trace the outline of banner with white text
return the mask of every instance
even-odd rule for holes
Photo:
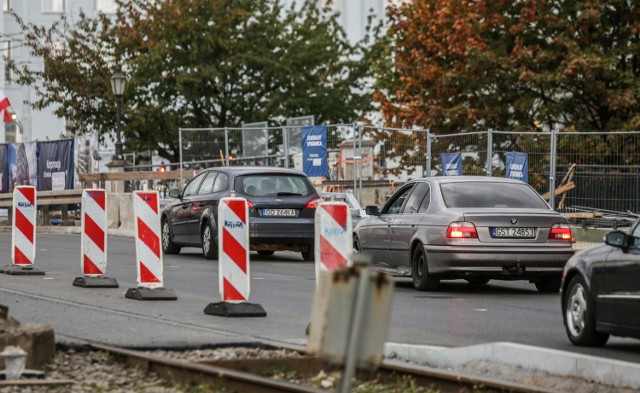
[[[302,142],[303,164],[303,169],[305,174],[310,177],[328,177],[327,146],[327,130],[326,126],[308,126],[302,128]]]
[[[461,176],[463,168],[462,165],[462,157],[460,151],[455,153],[445,153],[441,154],[442,174],[444,176]]]
[[[528,154],[519,152],[506,152],[506,177],[512,179],[520,180],[524,182],[528,182]]]
[[[74,158],[73,153],[74,139],[67,139],[65,140],[38,142],[38,190],[43,191],[52,190],[74,189]]]

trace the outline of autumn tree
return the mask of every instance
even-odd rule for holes
[[[65,20],[47,29],[20,21],[25,41],[35,55],[44,58],[44,71],[13,64],[19,83],[37,86],[37,97],[32,104],[36,109],[56,104],[56,114],[71,121],[79,133],[97,129],[104,136],[114,129],[113,100],[108,79],[117,68],[127,75],[128,83],[124,98],[124,132],[127,151],[152,149],[172,161],[178,160],[178,127],[238,127],[243,123],[270,119],[274,126],[288,117],[314,113],[317,122],[351,122],[358,119],[371,103],[371,92],[367,88],[369,50],[364,43],[350,45],[335,16],[309,3],[284,10],[277,0],[119,0],[119,10],[116,18],[81,16],[73,26]]]

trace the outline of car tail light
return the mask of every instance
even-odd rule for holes
[[[571,241],[572,237],[571,230],[569,226],[565,224],[554,224],[551,228],[548,239],[551,240],[556,240]]]
[[[245,200],[247,201],[247,205],[249,209],[251,209],[255,207],[253,203],[249,200]]]
[[[472,223],[466,222],[453,222],[448,226],[446,236],[447,234],[447,238],[459,239],[472,238],[478,238],[476,227]]]
[[[306,203],[305,208],[316,209],[321,202],[323,201],[321,197],[317,197],[310,200]]]

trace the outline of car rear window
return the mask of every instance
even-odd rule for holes
[[[283,174],[258,174],[256,175],[247,175],[238,177],[235,184],[236,191],[250,196],[308,196],[314,192],[313,186],[309,182],[307,178],[303,176]]]
[[[440,186],[446,206],[450,208],[526,208],[549,209],[549,207],[539,195],[536,191],[531,188],[526,184],[483,182],[475,182],[457,183],[451,183],[441,184]]]

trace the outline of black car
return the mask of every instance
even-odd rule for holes
[[[605,243],[577,254],[568,261],[565,267],[561,289],[561,294],[563,318],[567,334],[572,343],[579,346],[603,346],[611,335],[640,338],[640,220],[634,224],[629,234],[619,231],[609,232],[605,237]]]
[[[170,191],[169,196],[179,201],[169,205],[162,211],[162,247],[165,254],[176,254],[184,247],[202,247],[203,256],[208,259],[216,259],[218,255],[217,222],[219,199],[233,195],[247,199],[249,207],[249,220],[250,248],[257,251],[260,255],[272,255],[275,251],[286,250],[301,252],[304,261],[312,261],[314,257],[314,218],[316,207],[322,200],[306,175],[302,171],[288,169],[267,167],[222,167],[203,170],[185,186],[181,194],[175,189]]]

